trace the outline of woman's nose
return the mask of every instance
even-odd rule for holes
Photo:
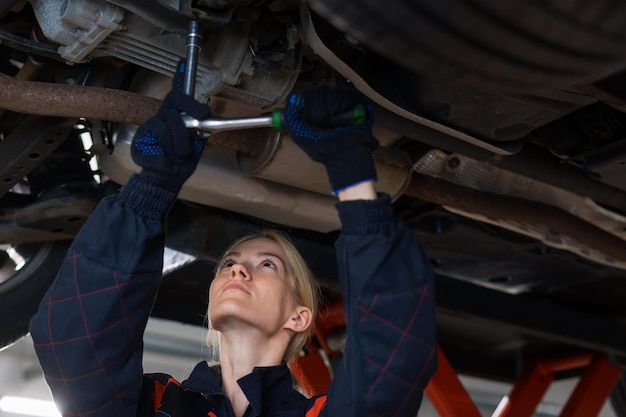
[[[250,280],[251,277],[247,269],[244,264],[240,263],[235,263],[237,264],[232,265],[230,271],[230,275],[231,279],[239,278],[245,280]]]

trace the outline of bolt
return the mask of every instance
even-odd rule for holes
[[[458,168],[461,164],[461,162],[459,158],[455,156],[450,158],[447,163],[448,167],[454,169]]]

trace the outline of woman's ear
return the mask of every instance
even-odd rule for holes
[[[312,323],[313,317],[311,310],[307,307],[303,306],[297,306],[294,311],[285,325],[285,328],[289,329],[297,333],[305,331],[310,327]]]

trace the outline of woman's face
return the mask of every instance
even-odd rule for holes
[[[278,244],[270,239],[256,238],[239,244],[232,252],[225,255],[211,284],[209,294],[209,315],[212,327],[222,332],[239,327],[244,328],[253,327],[269,335],[281,331],[290,320],[296,309],[293,278],[287,269],[286,256]]]

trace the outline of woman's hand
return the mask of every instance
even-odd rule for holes
[[[159,187],[173,193],[178,193],[183,184],[193,173],[200,158],[206,143],[206,138],[198,136],[196,132],[188,132],[181,117],[181,112],[197,119],[203,119],[209,117],[211,113],[209,107],[182,92],[185,60],[180,60],[172,82],[172,89],[165,98],[157,114],[139,127],[133,138],[131,148],[131,154],[133,161],[143,169],[140,175],[143,181]]]
[[[359,196],[366,187],[344,193],[348,189],[365,182],[373,183],[378,179],[371,153],[379,146],[372,133],[373,117],[370,105],[354,90],[343,88],[332,89],[327,87],[321,87],[307,92],[293,94],[289,97],[285,112],[286,124],[294,142],[313,160],[324,164],[334,195],[351,195],[356,192]],[[332,121],[336,116],[353,111],[360,103],[366,110],[365,120],[357,124],[348,123],[340,126],[333,125]]]

